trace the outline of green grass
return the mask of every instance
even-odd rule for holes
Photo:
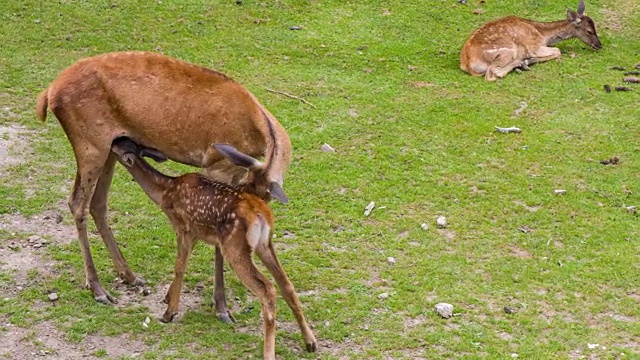
[[[622,85],[622,72],[610,69],[616,65],[630,69],[640,61],[640,4],[635,0],[587,1],[587,13],[595,20],[604,49],[596,53],[576,39],[559,44],[563,59],[534,65],[531,72],[514,73],[492,84],[462,73],[458,67],[458,51],[472,30],[486,21],[511,14],[544,21],[561,19],[572,2],[553,0],[459,4],[455,1],[243,1],[192,2],[174,1],[5,1],[0,4],[0,126],[19,124],[28,128],[27,143],[19,153],[27,162],[10,168],[0,183],[0,214],[38,215],[47,210],[64,208],[76,166],[64,133],[51,113],[43,125],[34,116],[35,98],[60,71],[82,57],[118,50],[151,50],[223,71],[250,89],[287,129],[295,150],[285,184],[290,205],[273,204],[277,218],[276,241],[281,261],[299,292],[307,315],[320,341],[319,354],[302,353],[299,332],[277,331],[277,357],[287,359],[509,358],[515,352],[522,358],[571,358],[579,354],[601,358],[640,358],[640,222],[625,206],[640,206],[639,86],[632,85],[634,92],[603,92],[603,84]],[[147,344],[143,359],[260,358],[259,306],[230,271],[226,283],[235,297],[229,300],[242,310],[233,326],[220,323],[208,305],[212,289],[212,249],[198,245],[189,265],[184,287],[193,290],[203,283],[202,306],[186,310],[178,324],[162,325],[136,298],[121,307],[101,307],[84,288],[84,270],[77,240],[67,244],[50,244],[45,254],[57,263],[57,272],[44,277],[29,271],[28,285],[15,297],[0,300],[2,320],[26,327],[52,321],[70,343],[81,343],[87,335],[124,336]],[[113,183],[110,202],[113,228],[132,269],[146,278],[152,289],[171,282],[175,248],[175,237],[165,217],[119,167]],[[91,249],[104,285],[112,294],[123,295],[107,251],[94,232]],[[437,302],[452,303],[458,316],[444,321],[432,310]],[[293,318],[284,301],[278,301],[278,319],[292,324]],[[12,272],[1,272],[0,290],[15,287]],[[267,91],[267,87],[301,96],[317,107]],[[521,134],[496,134],[494,126],[515,126],[524,130]],[[42,306],[51,288],[61,294],[56,306]],[[11,232],[0,231],[0,248],[17,239]],[[111,359],[111,349],[98,347],[90,354]],[[434,220],[441,215],[448,219],[448,229],[437,230]],[[598,161],[618,156],[621,164],[606,167]],[[362,210],[371,200],[377,203],[371,215],[365,218]],[[332,145],[337,153],[319,152],[323,142]],[[147,314],[153,319],[147,329],[139,325]],[[522,101],[528,105],[518,116],[512,116]],[[193,171],[185,166],[170,166],[173,171]],[[71,216],[65,212],[63,224],[72,225]],[[506,315],[504,306],[514,307],[518,312]],[[554,194],[555,188],[568,190],[562,197]],[[607,347],[589,350],[588,342]],[[291,25],[304,26],[300,31],[288,30]],[[235,331],[242,326],[254,333]]]

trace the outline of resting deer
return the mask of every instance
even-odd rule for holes
[[[118,275],[129,285],[144,285],[144,280],[132,272],[119,249],[108,223],[107,198],[116,159],[109,150],[116,137],[127,136],[144,145],[157,149],[173,160],[203,168],[213,178],[221,181],[237,183],[246,171],[231,164],[210,145],[214,143],[229,143],[250,156],[263,156],[270,167],[261,191],[269,193],[277,199],[286,200],[281,186],[291,157],[291,143],[285,130],[272,114],[247,90],[224,74],[158,54],[142,52],[121,52],[105,54],[80,60],[62,72],[39,96],[37,102],[37,115],[44,122],[49,107],[62,126],[72,146],[77,164],[77,174],[68,203],[76,224],[83,257],[87,284],[97,301],[108,304],[117,302],[103,287],[99,280],[91,255],[87,233],[87,213],[91,214],[114,262]],[[216,290],[214,298],[220,314],[226,312],[225,292]],[[222,278],[222,266],[216,266],[216,284]],[[220,254],[216,250],[216,264],[222,264]]]
[[[561,57],[560,49],[551,46],[561,41],[576,37],[597,51],[602,48],[593,20],[584,14],[585,7],[584,0],[580,0],[577,12],[567,10],[567,19],[553,22],[537,22],[514,16],[510,16],[489,22],[473,32],[463,47],[460,56],[460,66],[463,71],[475,76],[480,76],[484,74],[487,81],[492,81],[505,76],[511,71],[517,68],[528,70],[528,65]]]
[[[273,214],[267,203],[270,195],[262,190],[269,181],[270,163],[263,163],[236,150],[233,146],[216,144],[214,148],[236,165],[249,169],[247,182],[239,187],[212,180],[198,173],[191,173],[176,177],[165,176],[147,163],[142,157],[149,150],[153,155],[155,150],[142,148],[128,138],[117,138],[110,149],[152,200],[159,205],[169,218],[177,236],[178,250],[174,278],[165,297],[168,307],[162,318],[163,322],[170,322],[177,313],[184,273],[189,256],[198,238],[217,247],[241,280],[260,300],[264,325],[264,359],[275,359],[275,319],[276,291],[274,286],[256,267],[252,260],[252,253],[256,252],[277,283],[282,295],[293,312],[300,328],[308,351],[316,351],[317,342],[303,314],[300,302],[291,283],[278,261],[271,238],[274,221]],[[160,158],[162,154],[155,154],[154,158]]]

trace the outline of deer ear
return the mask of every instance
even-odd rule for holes
[[[271,196],[279,201],[284,204],[288,204],[288,198],[285,193],[282,187],[279,183],[275,182],[271,182],[269,188],[269,192]]]
[[[262,165],[262,163],[254,158],[239,151],[231,145],[227,144],[212,144],[213,147],[221,154],[231,161],[235,165],[244,167],[249,169],[257,167]]]
[[[585,9],[585,7],[584,0],[580,0],[578,6],[577,10],[577,14],[582,15],[584,15]]]
[[[577,13],[573,11],[568,9],[567,12],[567,20],[575,25],[579,25],[582,20],[581,17]]]

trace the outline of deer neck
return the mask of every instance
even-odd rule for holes
[[[545,41],[545,46],[551,46],[565,40],[575,37],[575,32],[573,24],[567,20],[559,20],[561,21],[547,22],[537,22],[533,24],[537,29],[543,36]]]
[[[173,182],[175,178],[166,175],[158,171],[144,160],[143,158],[138,158],[136,164],[132,167],[127,167],[127,169],[131,174],[135,180],[145,192],[156,204],[161,205],[164,194],[167,189],[171,188]]]

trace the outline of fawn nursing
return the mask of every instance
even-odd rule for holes
[[[97,301],[107,304],[115,303],[116,299],[105,290],[99,280],[90,251],[87,230],[87,218],[90,213],[115,265],[117,273],[129,285],[143,285],[145,281],[130,269],[116,242],[108,223],[107,199],[116,160],[110,151],[113,140],[122,136],[126,136],[145,146],[157,149],[173,160],[202,168],[216,180],[238,183],[246,170],[235,166],[211,147],[212,143],[229,143],[250,156],[263,156],[270,165],[263,191],[273,195],[283,193],[282,186],[285,173],[291,158],[291,143],[285,130],[272,114],[244,87],[221,73],[155,53],[139,52],[118,52],[105,54],[80,60],[62,72],[38,97],[36,110],[39,118],[44,121],[49,107],[62,126],[72,146],[77,164],[76,178],[68,203],[76,225],[83,256],[87,285]],[[215,297],[220,311],[224,313],[224,292],[216,290]],[[216,272],[216,284],[223,274]],[[217,251],[216,262],[222,261]]]
[[[275,320],[276,290],[272,283],[259,271],[253,262],[252,255],[256,253],[274,278],[285,300],[293,312],[300,328],[308,351],[316,351],[317,343],[315,337],[303,314],[300,302],[291,283],[278,261],[271,238],[274,221],[273,213],[267,203],[270,194],[260,191],[262,183],[268,182],[269,163],[264,164],[229,145],[215,145],[215,149],[237,166],[245,167],[250,171],[245,185],[233,186],[212,180],[200,174],[191,173],[176,177],[167,176],[159,172],[143,159],[145,155],[162,161],[163,155],[157,151],[139,145],[125,137],[114,140],[111,150],[152,200],[159,205],[170,220],[177,235],[178,252],[175,268],[175,276],[165,297],[168,307],[162,318],[163,322],[170,322],[178,311],[182,282],[188,258],[196,242],[202,240],[220,249],[223,256],[242,282],[259,298],[264,325],[264,359],[275,359]]]
[[[460,56],[460,68],[471,75],[478,76],[484,75],[487,81],[492,81],[505,76],[511,71],[517,68],[528,70],[528,65],[561,57],[560,49],[551,46],[561,41],[576,37],[594,49],[599,50],[602,46],[596,32],[594,21],[584,14],[585,7],[584,0],[580,0],[577,12],[567,10],[567,20],[551,22],[537,22],[514,16],[506,17],[489,22],[473,32],[463,47]]]

